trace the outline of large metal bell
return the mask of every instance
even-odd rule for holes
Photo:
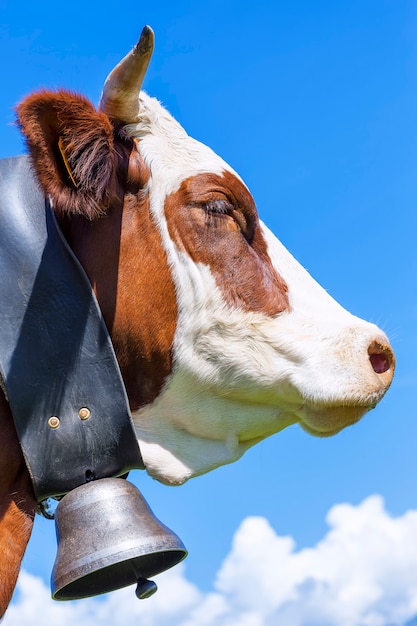
[[[186,557],[187,551],[179,538],[156,518],[137,488],[126,480],[119,478],[105,478],[87,483],[69,492],[58,504],[55,515],[58,549],[51,579],[52,597],[56,600],[73,600],[101,594],[137,583],[136,595],[140,598],[146,598],[156,591],[156,584],[147,578],[169,569]]]

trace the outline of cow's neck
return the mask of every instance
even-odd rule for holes
[[[150,216],[145,195],[138,207],[138,195],[126,194],[123,207],[114,207],[106,216],[91,222],[80,216],[72,216],[61,223],[71,247],[84,268],[94,289],[112,340],[125,384],[132,411],[150,403],[158,396],[165,380],[172,370],[172,357],[171,350],[176,326],[177,312],[174,286],[165,253],[162,247],[159,234]]]

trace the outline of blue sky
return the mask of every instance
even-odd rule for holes
[[[39,88],[63,87],[83,93],[97,104],[106,75],[134,44],[145,22],[155,30],[156,47],[144,88],[163,102],[191,135],[212,147],[241,174],[254,195],[261,217],[313,276],[351,312],[381,325],[390,336],[398,359],[394,384],[381,404],[356,425],[329,439],[315,439],[294,426],[251,449],[240,461],[174,489],[157,484],[140,471],[131,474],[158,516],[181,536],[190,553],[184,565],[162,578],[157,598],[138,604],[132,589],[89,603],[53,604],[48,599],[49,577],[55,555],[54,525],[39,518],[24,561],[24,573],[4,626],[21,625],[35,607],[59,626],[70,624],[133,624],[184,626],[270,626],[313,626],[410,625],[417,614],[417,414],[415,400],[417,385],[417,183],[417,8],[413,0],[265,1],[153,2],[149,8],[130,0],[111,6],[102,2],[22,3],[0,0],[0,33],[1,129],[0,158],[20,153],[24,148],[13,122],[13,107],[23,96]]]

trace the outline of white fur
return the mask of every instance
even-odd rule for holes
[[[182,128],[154,99],[141,94],[141,122],[126,129],[135,137],[140,138],[140,150],[150,169],[149,193],[151,210],[160,230],[171,268],[177,294],[178,320],[174,343],[174,368],[160,396],[150,405],[134,414],[134,421],[142,453],[148,472],[162,482],[176,484],[238,458],[253,444],[293,423],[299,423],[310,432],[323,435],[332,434],[356,420],[381,398],[387,386],[371,367],[367,350],[372,340],[388,341],[378,328],[351,315],[332,299],[295,260],[267,228],[263,227],[270,257],[276,269],[288,284],[291,310],[272,318],[262,314],[233,309],[226,304],[208,268],[194,262],[170,240],[164,213],[164,201],[167,195],[177,190],[183,179],[202,172],[235,172],[209,148],[189,137]]]

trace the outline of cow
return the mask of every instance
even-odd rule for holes
[[[140,90],[153,48],[153,32],[146,26],[137,45],[109,74],[97,109],[83,96],[63,90],[34,92],[17,106],[17,116],[39,186],[52,205],[61,230],[92,284],[114,347],[128,397],[134,426],[147,473],[164,484],[176,485],[238,459],[256,443],[294,423],[313,435],[327,437],[356,422],[380,401],[392,381],[395,359],[387,337],[378,327],[348,313],[303,269],[259,218],[253,198],[239,175],[208,147],[190,137],[159,102]],[[37,505],[6,397],[0,394],[0,508],[0,614],[4,614],[11,597],[31,530]]]

